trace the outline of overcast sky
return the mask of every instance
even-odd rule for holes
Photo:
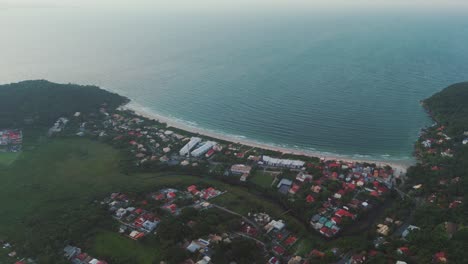
[[[63,7],[72,6],[90,8],[128,8],[137,9],[142,8],[175,9],[228,9],[237,8],[241,9],[256,8],[341,8],[357,7],[382,8],[396,7],[421,8],[467,8],[468,13],[468,0],[0,0],[0,7],[47,7],[54,6]]]

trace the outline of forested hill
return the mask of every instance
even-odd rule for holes
[[[17,83],[4,85],[0,85],[0,127],[22,127],[26,123],[31,122],[35,125],[48,125],[53,124],[58,117],[65,116],[69,116],[76,112],[94,112],[105,104],[109,108],[116,108],[121,105],[128,102],[128,99],[117,94],[106,91],[95,86],[84,86],[72,84],[58,84],[43,80],[35,80],[31,81],[25,81]]]
[[[428,109],[435,120],[444,125],[446,125],[450,133],[454,135],[458,135],[468,130],[468,82],[464,82],[449,86],[440,92],[435,94],[424,101],[424,106]]]

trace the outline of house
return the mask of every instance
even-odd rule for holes
[[[289,189],[289,193],[293,195],[295,195],[300,188],[300,186],[296,184],[293,184],[291,188]]]
[[[322,252],[316,249],[313,249],[309,254],[309,255],[314,257],[321,258],[325,257],[325,253]]]
[[[307,181],[311,181],[313,178],[313,176],[302,171],[298,173],[296,177],[296,180],[302,183]]]
[[[405,239],[411,232],[415,230],[419,230],[420,228],[416,226],[410,225],[403,231],[402,235],[403,236],[401,237]]]
[[[285,249],[278,245],[276,246],[274,246],[272,250],[274,251],[272,252],[279,256],[281,256],[285,253]]]
[[[285,226],[283,220],[277,220],[279,221],[273,220],[271,222],[266,225],[265,225],[264,229],[267,230],[267,233],[273,230],[281,231]]]
[[[151,232],[156,228],[159,223],[158,221],[154,221],[146,220],[144,223],[143,221],[142,228],[149,232]]]
[[[288,264],[301,264],[303,259],[301,258],[303,257],[297,256],[293,257],[288,261]]]
[[[408,247],[401,247],[397,249],[397,253],[401,255],[409,255],[409,251],[410,252]]]
[[[199,250],[207,247],[210,245],[209,241],[208,241],[201,239],[197,239],[199,240],[194,240],[185,248],[192,253],[194,253]]]
[[[116,217],[121,218],[127,213],[127,210],[123,208],[119,208],[116,212],[116,214],[115,212]]]
[[[280,261],[277,259],[279,258],[273,257],[269,259],[268,264],[280,264]]]
[[[366,259],[366,256],[364,255],[353,255],[348,262],[348,264],[361,264],[365,263]]]
[[[382,234],[380,235],[386,236],[388,235],[390,230],[388,226],[383,224],[378,224],[377,227],[378,227],[377,229],[377,233]]]
[[[237,175],[250,174],[250,173],[253,167],[245,165],[241,164],[234,164],[236,165],[232,165],[230,170],[233,175]]]
[[[298,239],[294,236],[290,235],[292,236],[290,236],[284,241],[284,245],[288,247],[294,244]]]
[[[318,185],[315,185],[311,187],[311,190],[315,193],[320,193],[320,192],[322,188],[322,187]]]
[[[198,264],[207,264],[211,263],[211,258],[207,256],[204,256],[202,259],[195,263]]]
[[[292,181],[284,178],[278,183],[277,188],[278,188],[280,193],[285,194],[287,194],[292,185]]]
[[[315,198],[311,195],[309,194],[306,198],[306,202],[308,203],[312,203],[315,202]]]
[[[433,262],[436,263],[446,263],[448,262],[447,257],[445,252],[440,252],[436,253],[433,257]]]
[[[145,234],[136,230],[133,230],[129,235],[129,237],[135,240],[137,240],[145,236]]]
[[[80,248],[68,245],[64,249],[64,254],[65,258],[69,259],[69,260],[76,256],[77,255],[81,253],[81,249]]]

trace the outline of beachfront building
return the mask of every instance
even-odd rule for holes
[[[202,139],[197,137],[192,137],[188,143],[183,147],[182,148],[179,152],[180,155],[183,156],[187,155],[194,147],[202,141]]]
[[[194,157],[198,157],[204,154],[214,147],[217,143],[213,141],[208,141],[196,149],[191,152],[191,155]]]
[[[270,166],[276,167],[295,168],[300,168],[304,166],[305,162],[303,161],[298,160],[282,159],[274,158],[267,156],[263,155],[262,158],[263,164]]]

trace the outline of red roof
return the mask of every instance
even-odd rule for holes
[[[82,253],[76,256],[76,258],[80,260],[83,260],[87,258],[88,256],[88,254],[84,253]]]
[[[311,203],[315,201],[315,198],[311,195],[309,194],[306,198],[307,203]]]
[[[152,197],[157,200],[161,200],[165,198],[164,194],[160,193],[162,194],[159,194]]]
[[[318,250],[314,249],[313,249],[310,254],[310,255],[318,257],[324,257],[325,255],[326,254]]]
[[[351,213],[343,209],[340,209],[335,212],[335,216],[341,217],[346,216],[350,217],[354,217],[355,216]]]
[[[369,195],[373,196],[378,197],[379,195],[377,191],[373,191],[369,193],[371,194]]]
[[[335,216],[330,219],[337,224],[339,224],[341,221],[341,219],[342,218],[338,217]]]
[[[192,192],[192,191],[197,189],[197,186],[196,185],[192,185],[188,187],[187,186],[187,190],[190,192]]]
[[[176,196],[177,195],[173,192],[170,192],[166,195],[170,198],[175,198]]]
[[[439,252],[434,255],[434,259],[436,262],[443,263],[447,262],[447,260],[446,253],[444,252]]]
[[[293,244],[297,241],[297,238],[293,236],[291,236],[287,238],[284,243],[286,246],[289,246]]]
[[[296,184],[293,184],[293,185],[290,190],[291,193],[296,193],[300,188],[300,186]]]
[[[276,254],[280,255],[283,255],[285,253],[285,249],[280,246],[275,246],[274,248],[273,246],[273,250]]]
[[[215,153],[215,150],[214,149],[210,149],[206,154],[207,157],[209,157]]]
[[[409,253],[409,248],[407,247],[401,247],[397,249],[401,252],[401,253],[406,255],[407,254]]]

